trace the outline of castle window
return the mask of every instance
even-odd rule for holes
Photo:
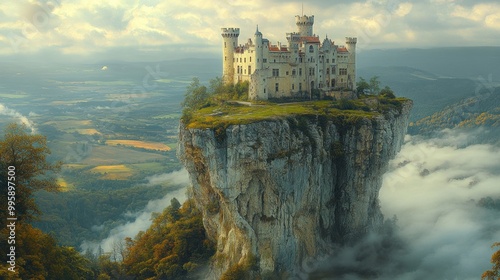
[[[292,86],[292,90],[296,89],[295,88],[293,83]]]
[[[326,74],[329,75],[330,73],[330,68],[328,68],[330,67],[326,68]]]
[[[303,62],[303,58],[301,56],[299,59],[300,64],[301,63]]]
[[[275,83],[275,91],[278,92],[279,90],[279,83]]]
[[[263,61],[263,63],[267,63],[267,59],[264,58]]]
[[[347,69],[345,68],[340,68],[339,71],[339,75],[347,75]]]
[[[279,69],[273,69],[272,72],[272,76],[274,77],[278,77],[279,75]]]
[[[244,62],[246,63],[246,58],[244,58]]]
[[[249,62],[252,62],[252,57],[250,57],[249,60]]]
[[[326,61],[326,63],[329,63],[329,58],[327,58]]]
[[[299,91],[302,91],[302,83],[299,83]]]
[[[309,46],[309,53],[313,53],[314,52],[314,48],[311,44],[311,46]]]
[[[292,71],[292,75],[295,76],[296,74],[296,69],[293,69]]]
[[[299,76],[302,76],[302,68],[299,68]]]
[[[248,74],[250,75],[252,73],[251,70],[251,66],[248,66]]]
[[[286,76],[290,75],[289,74],[289,71],[286,71]]]
[[[225,56],[224,59],[224,61],[227,61],[227,56]]]

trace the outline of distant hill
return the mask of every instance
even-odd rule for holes
[[[358,69],[376,66],[405,66],[422,70],[434,73],[442,77],[468,78],[475,79],[482,77],[486,78],[491,75],[493,81],[500,82],[500,76],[500,47],[448,47],[446,48],[418,49],[403,49],[373,50],[359,51],[357,57]]]
[[[409,130],[410,134],[426,134],[448,128],[464,128],[466,129],[480,127],[490,130],[489,137],[497,136],[496,139],[500,133],[500,88],[490,89],[492,90],[484,89],[472,97],[464,99],[443,109],[443,110],[421,119],[415,122],[410,123]]]
[[[358,70],[358,77],[362,77],[368,80],[370,77],[379,76],[382,86],[388,85],[394,90],[397,96],[407,97],[414,100],[414,106],[410,118],[411,121],[415,121],[440,111],[446,107],[455,103],[463,99],[474,95],[474,92],[477,86],[477,82],[473,80],[465,78],[443,78],[433,73],[427,71],[409,67],[399,66],[374,66],[372,67],[362,68]]]

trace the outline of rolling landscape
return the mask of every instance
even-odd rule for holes
[[[63,191],[57,193],[41,192],[35,195],[43,215],[33,224],[44,231],[53,234],[61,245],[72,246],[87,254],[110,252],[117,236],[115,229],[130,226],[125,232],[132,236],[146,229],[150,222],[136,223],[141,213],[150,215],[153,210],[147,207],[149,201],[163,201],[164,208],[171,198],[158,200],[165,195],[181,191],[180,198],[188,182],[176,155],[179,121],[184,94],[193,77],[199,77],[203,84],[220,74],[220,63],[216,60],[174,60],[155,63],[131,63],[121,62],[78,65],[63,65],[26,68],[13,64],[2,75],[2,126],[14,121],[22,120],[34,131],[47,137],[51,153],[50,160],[64,162],[56,180]],[[409,131],[410,135],[432,139],[444,129],[452,129],[465,132],[481,129],[480,133],[464,145],[487,143],[498,146],[499,107],[496,77],[482,80],[464,73],[450,72],[458,75],[443,77],[444,69],[438,74],[416,68],[395,65],[388,59],[386,64],[379,61],[377,66],[363,66],[364,59],[360,63],[359,76],[366,77],[378,76],[383,85],[390,85],[398,95],[414,99],[414,108],[411,113]],[[484,204],[495,212],[500,210],[495,203]],[[379,53],[364,53],[366,61]],[[437,51],[429,49],[426,54],[431,57]],[[29,84],[22,82],[28,77],[34,77]],[[443,57],[439,51],[439,58],[445,61],[453,57]],[[426,70],[433,65],[421,65]],[[173,172],[178,172],[177,176],[167,176]],[[494,201],[500,197],[488,197]],[[154,211],[161,211],[160,205]]]
[[[493,1],[307,1],[171,1],[23,0],[0,6],[0,187],[4,191],[0,196],[0,279],[79,280],[165,280],[169,279],[272,280],[276,279],[325,280],[418,280],[423,279],[500,280],[500,67],[500,4]]]

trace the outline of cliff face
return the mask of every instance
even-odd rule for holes
[[[310,258],[331,252],[334,245],[354,241],[365,233],[381,225],[383,218],[379,208],[378,197],[382,175],[385,171],[389,160],[399,151],[406,131],[411,101],[406,101],[400,110],[393,109],[378,117],[349,120],[333,116],[300,116],[268,120],[242,125],[231,125],[224,129],[188,129],[181,124],[179,147],[179,156],[189,172],[193,187],[191,195],[203,210],[204,224],[209,236],[217,241],[217,250],[212,267],[211,277],[217,278],[228,269],[241,267],[254,269],[252,277],[290,277],[300,273],[302,264]]]

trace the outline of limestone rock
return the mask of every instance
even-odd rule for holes
[[[217,249],[209,278],[217,279],[230,267],[254,264],[254,277],[269,278],[288,278],[300,275],[304,263],[307,259],[330,253],[334,246],[355,241],[369,231],[382,225],[383,219],[379,206],[378,195],[383,174],[386,170],[388,162],[400,149],[406,130],[412,102],[407,100],[399,111],[395,109],[372,119],[345,120],[334,116],[291,116],[285,119],[279,118],[242,125],[231,125],[222,131],[214,129],[188,129],[181,124],[178,154],[190,175],[192,186],[191,195],[203,212],[203,221],[209,236],[217,242]]]

